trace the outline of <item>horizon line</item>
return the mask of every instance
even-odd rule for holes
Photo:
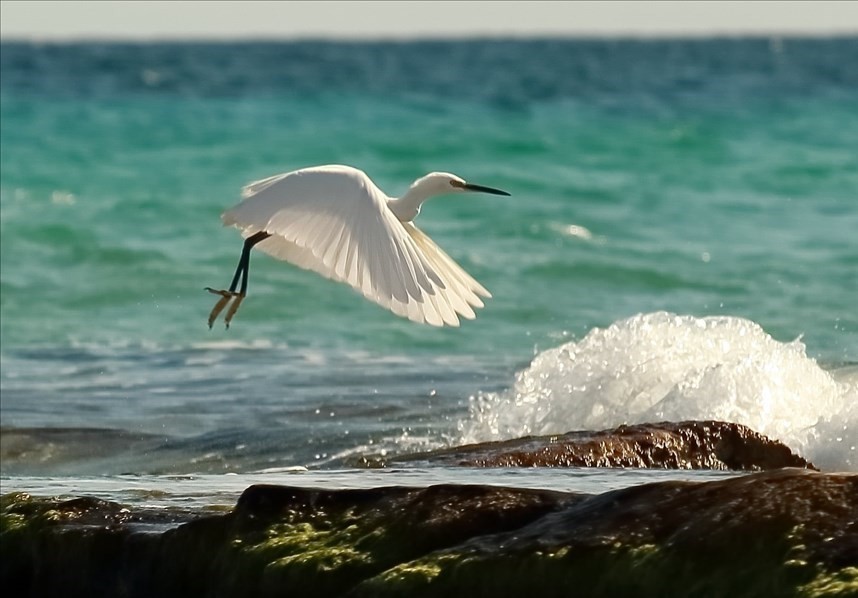
[[[808,39],[858,38],[858,28],[852,32],[837,30],[828,31],[810,30],[806,31],[784,30],[735,31],[727,30],[673,32],[627,32],[617,31],[520,33],[482,32],[447,34],[431,33],[400,35],[378,34],[343,34],[317,33],[288,35],[254,34],[228,35],[125,35],[113,36],[100,34],[59,36],[55,35],[0,35],[0,43],[72,44],[77,43],[226,43],[255,42],[260,43],[305,42],[369,42],[485,41],[578,40],[613,40],[646,41],[734,39]]]

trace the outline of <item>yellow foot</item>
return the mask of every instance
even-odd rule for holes
[[[208,325],[211,329],[215,320],[231,299],[235,298],[234,303],[227,312],[224,320],[227,328],[241,303],[244,299],[244,295],[224,290],[217,290],[206,286],[206,290],[221,297],[217,302],[210,313],[208,320]]]
[[[229,328],[231,320],[236,313],[242,302],[245,296],[242,294],[235,294],[235,298],[232,304],[225,315],[224,322],[227,329]]]

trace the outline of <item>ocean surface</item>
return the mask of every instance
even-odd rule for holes
[[[123,497],[129,477],[145,476],[149,490],[192,478],[210,491],[234,478],[350,484],[399,478],[354,467],[361,455],[381,457],[465,443],[652,421],[713,418],[742,423],[782,441],[824,470],[858,470],[858,46],[858,39],[516,40],[383,42],[0,44],[0,292],[0,410],[3,491],[37,488],[45,492],[110,480],[106,497]],[[512,194],[435,197],[415,222],[494,295],[477,317],[458,328],[435,329],[395,317],[346,287],[256,253],[248,296],[229,330],[205,325],[215,298],[202,289],[228,286],[242,246],[238,232],[221,226],[219,214],[237,202],[244,183],[281,172],[328,162],[361,167],[392,197],[428,171],[447,171]],[[418,479],[481,480],[580,490],[571,480],[612,487],[657,473],[435,470]]]

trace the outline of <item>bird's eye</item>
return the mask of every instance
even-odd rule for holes
[[[450,181],[450,185],[454,187],[460,188],[464,187],[464,183],[460,181],[455,179],[451,179]]]

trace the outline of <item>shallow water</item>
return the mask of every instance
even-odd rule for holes
[[[48,477],[0,478],[4,486],[13,485],[15,490],[43,497],[71,498],[87,496],[140,507],[192,510],[203,508],[234,507],[241,493],[252,484],[266,484],[335,490],[342,489],[359,489],[394,486],[421,487],[440,484],[489,485],[552,490],[589,494],[596,494],[646,483],[674,480],[693,481],[709,481],[737,476],[734,472],[572,468],[565,469],[507,468],[501,470],[435,467],[401,469],[365,470],[287,471],[247,474],[166,476]]]

